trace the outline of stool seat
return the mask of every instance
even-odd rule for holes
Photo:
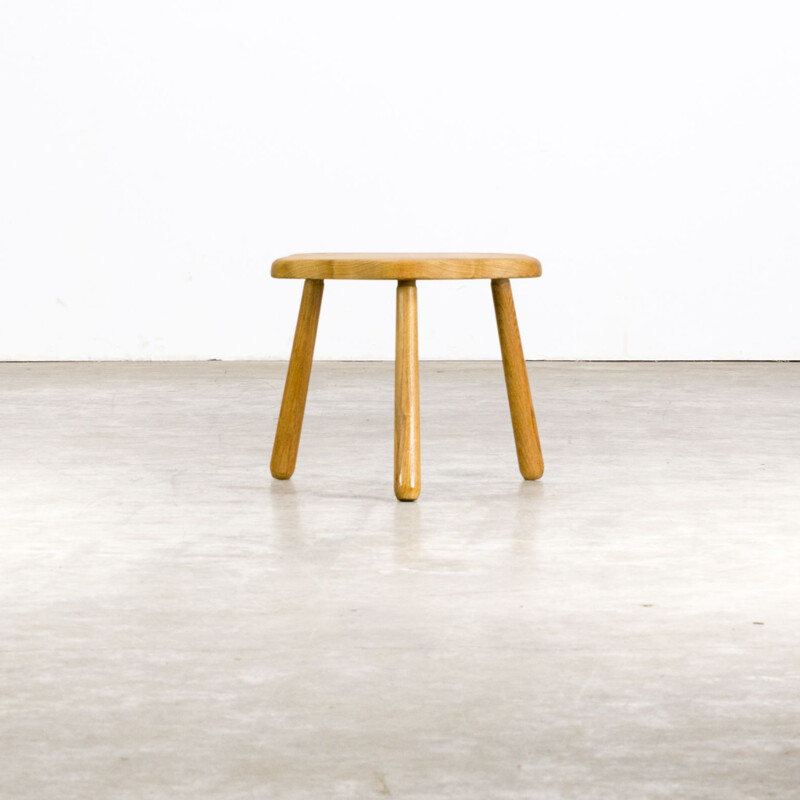
[[[277,278],[309,279],[412,280],[443,279],[503,279],[537,277],[541,275],[541,263],[536,259],[527,255],[483,253],[318,253],[314,254],[298,254],[280,258],[272,263],[271,276]]]

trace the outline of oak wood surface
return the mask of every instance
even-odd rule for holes
[[[510,282],[506,279],[496,279],[491,281],[492,292],[511,416],[520,472],[526,480],[535,480],[542,476],[544,467],[526,365],[524,358]]]
[[[279,418],[274,441],[270,467],[272,476],[279,479],[289,479],[294,472],[303,420],[324,284],[322,280],[305,280],[291,356],[287,373]]]
[[[418,368],[417,297],[415,281],[405,280],[398,282],[397,291],[396,320],[395,401],[395,439],[394,456],[395,478],[394,485],[396,497],[400,500],[416,500],[419,495],[421,478],[420,461],[419,387]]]
[[[293,255],[277,259],[272,265],[271,273],[274,278],[317,279],[415,280],[420,279],[481,279],[537,277],[541,274],[541,266],[538,260],[529,256],[512,254],[472,253],[319,253]]]

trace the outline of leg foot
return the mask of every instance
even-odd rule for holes
[[[492,279],[491,284],[511,416],[520,471],[525,480],[534,480],[542,477],[544,466],[528,377],[521,342],[509,279]]]
[[[417,312],[416,282],[412,280],[400,280],[397,288],[395,402],[394,488],[397,500],[416,500],[420,491],[420,443],[418,365]]]
[[[287,373],[280,414],[273,446],[270,468],[273,477],[279,479],[289,479],[294,472],[302,425],[324,284],[322,280],[305,280],[292,351]]]

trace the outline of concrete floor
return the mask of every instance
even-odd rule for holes
[[[416,504],[396,503],[392,490],[392,364],[316,364],[297,472],[290,483],[270,480],[268,462],[285,364],[0,364],[0,797],[16,800],[151,798],[559,798],[595,798],[800,798],[800,364],[529,364],[547,467],[543,481],[525,484],[518,476],[500,363],[422,364],[422,496]]]

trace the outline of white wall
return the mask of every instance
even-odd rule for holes
[[[5,0],[0,8],[0,359],[286,358],[289,350],[301,285],[267,278],[269,260],[291,252],[329,250],[458,250],[526,252],[540,257],[545,271],[541,280],[516,282],[517,303],[528,357],[606,359],[800,359],[800,46],[800,6],[795,2],[506,2],[245,0],[129,2]],[[432,358],[495,358],[498,353],[488,285],[482,282],[420,285],[421,356]],[[317,351],[322,358],[392,358],[394,298],[392,284],[328,283]]]

